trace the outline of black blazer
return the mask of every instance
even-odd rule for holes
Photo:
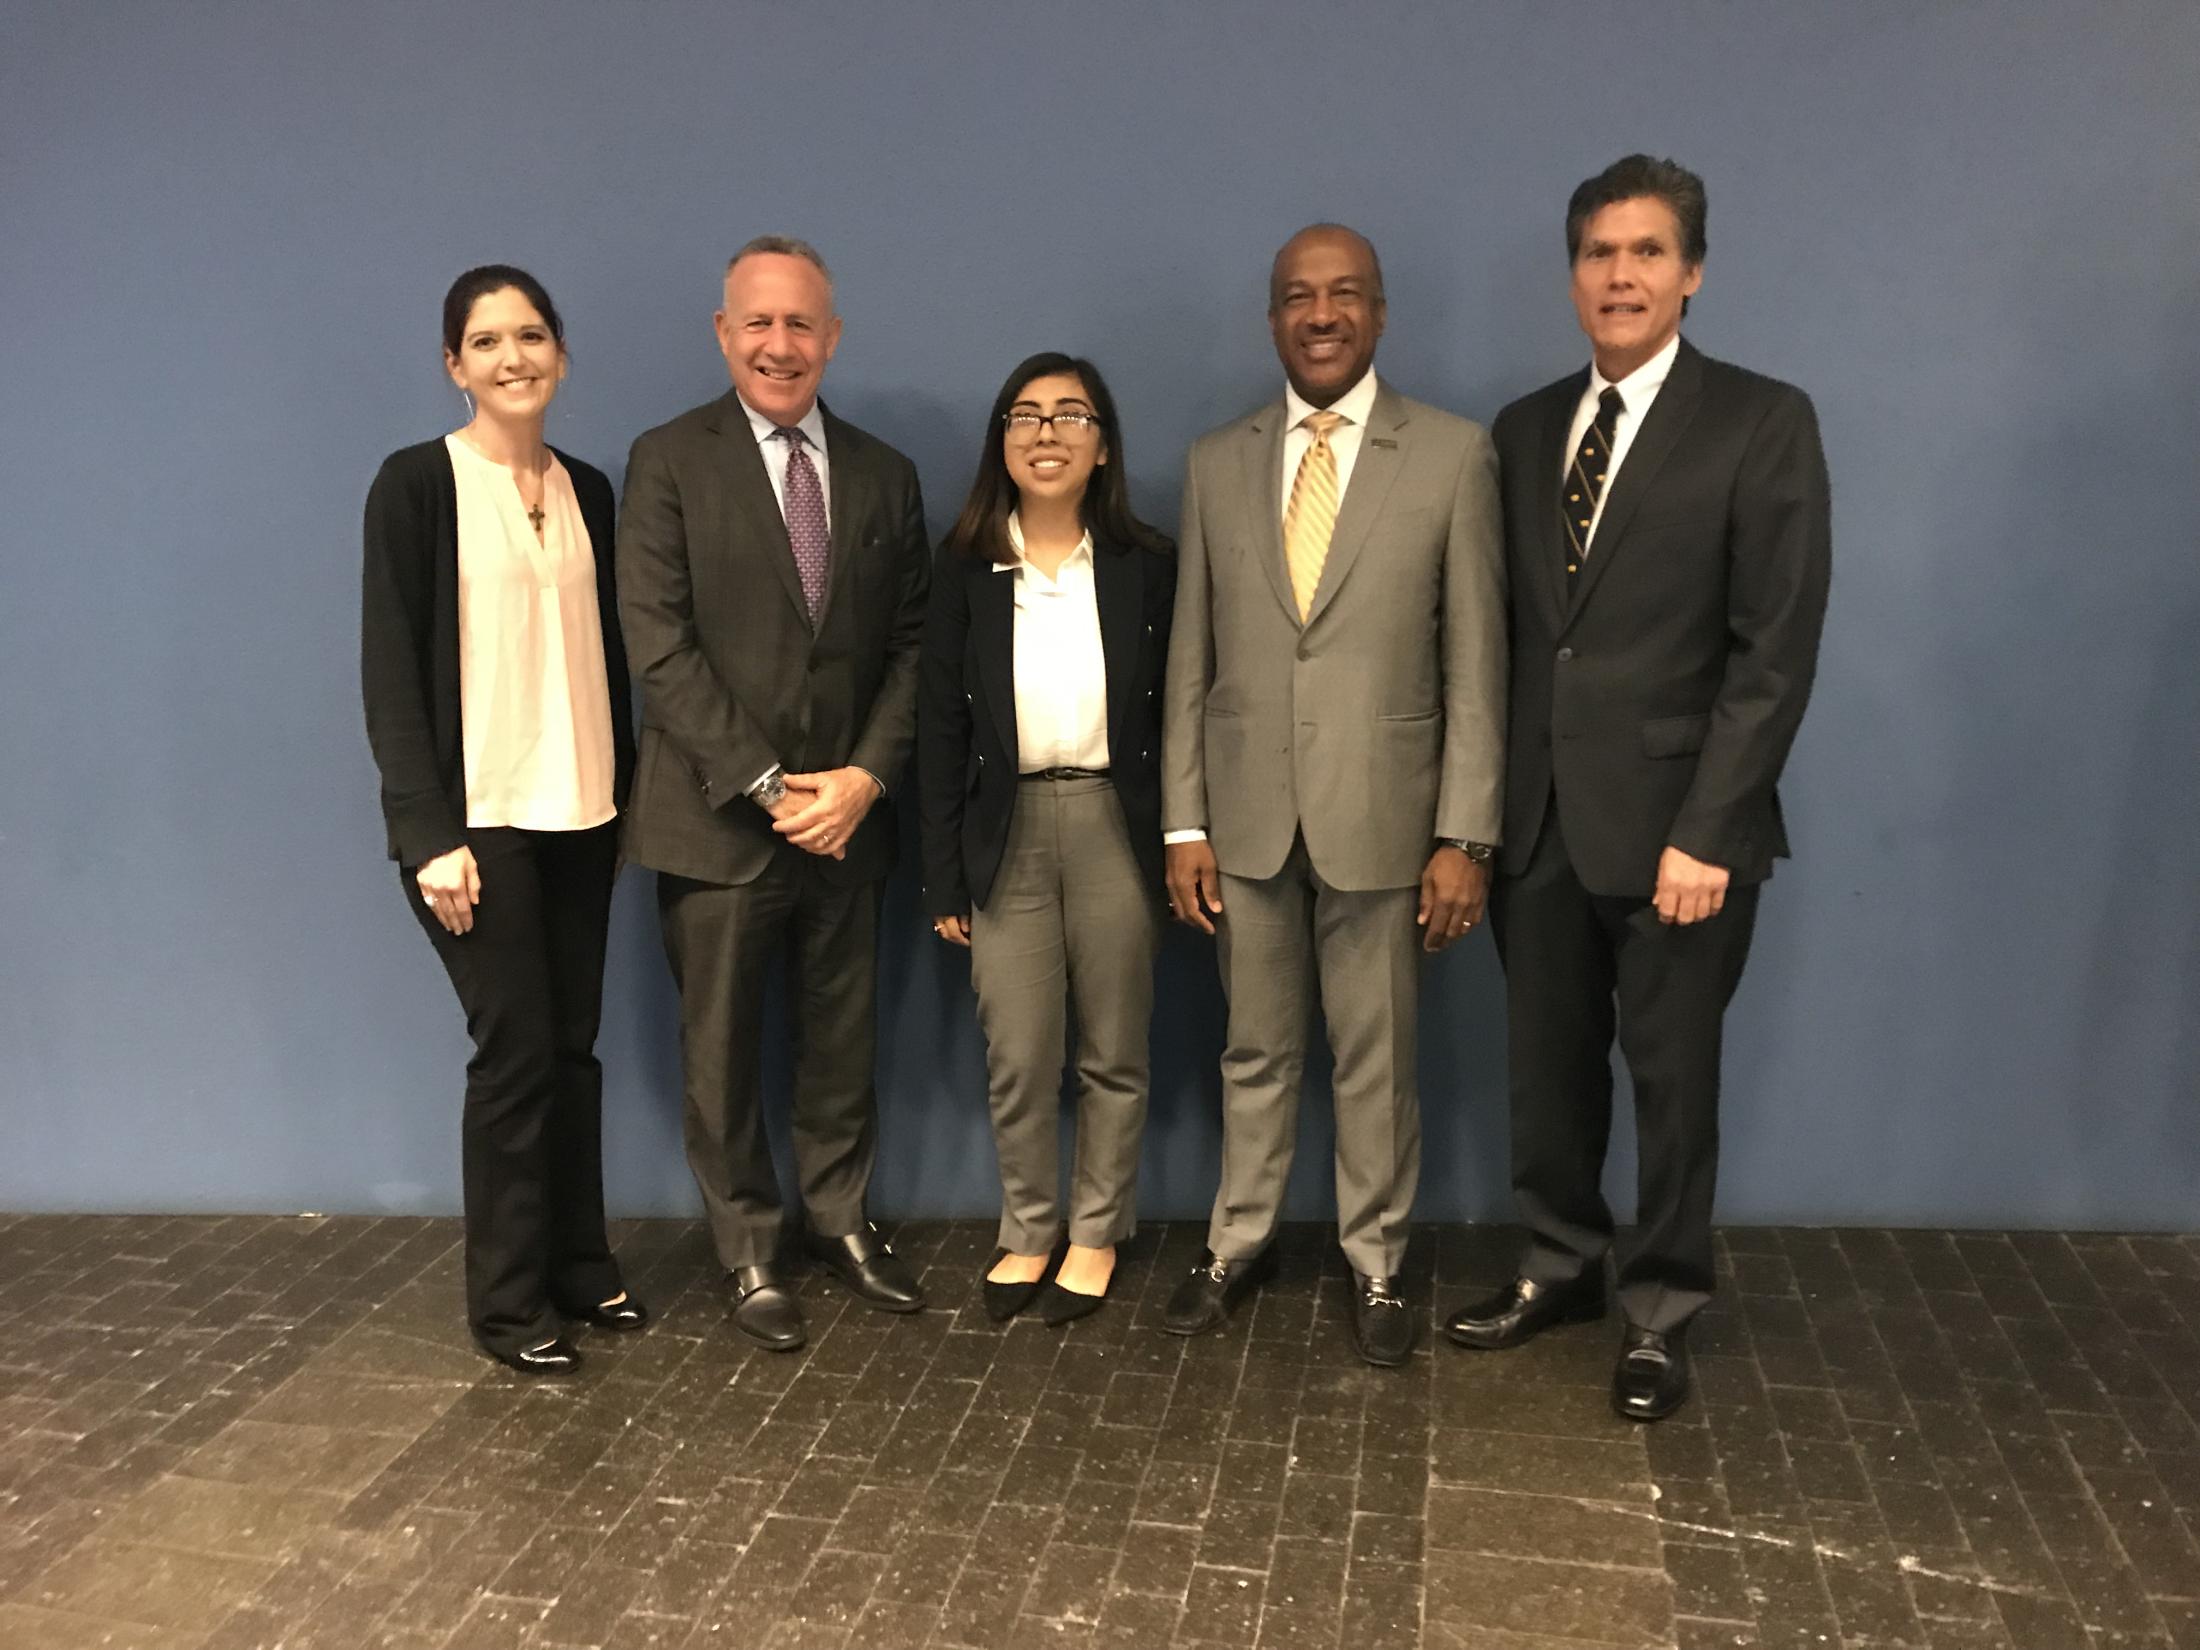
[[[389,855],[406,866],[418,866],[464,843],[466,815],[458,631],[458,559],[455,479],[445,443],[439,439],[397,450],[384,461],[370,489],[365,506],[361,646],[362,685],[368,737],[380,774]],[[635,769],[628,672],[619,623],[614,570],[615,512],[612,487],[602,472],[553,447],[570,476],[593,552],[615,756],[614,801],[624,808]]]
[[[1594,893],[1648,898],[1666,845],[1730,870],[1736,883],[1761,882],[1790,850],[1775,787],[1811,692],[1830,573],[1829,481],[1811,402],[1798,388],[1705,357],[1683,340],[1671,373],[1634,438],[1607,498],[1588,561],[1569,593],[1557,510],[1561,467],[1570,422],[1588,380],[1586,368],[1509,405],[1495,422],[1512,598],[1511,696],[1502,871],[1523,870],[1554,787],[1568,851],[1584,886]]]
[[[620,528],[620,610],[642,697],[640,764],[624,842],[629,858],[657,870],[726,886],[753,881],[777,855],[808,856],[771,830],[771,819],[744,794],[775,763],[794,773],[861,765],[894,791],[913,744],[918,653],[930,566],[916,469],[901,453],[825,411],[831,556],[829,582],[818,626],[811,627],[786,527],[746,413],[732,391],[637,438],[629,460]],[[890,805],[873,806],[838,860],[819,860],[821,875],[848,882],[876,881],[892,868],[898,843]]]
[[[1005,848],[1016,797],[1019,770],[1013,658],[1015,574],[943,548],[939,554],[924,635],[919,743],[919,785],[925,909],[931,916],[966,915],[989,896]],[[1176,580],[1175,556],[1096,541],[1095,585],[1105,669],[1110,772],[1134,852],[1154,898],[1161,896],[1164,861],[1160,806],[1161,694]]]

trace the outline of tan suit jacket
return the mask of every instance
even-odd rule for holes
[[[1316,873],[1334,888],[1357,891],[1416,885],[1437,837],[1497,843],[1501,819],[1507,660],[1505,576],[1494,448],[1481,426],[1405,397],[1380,382],[1307,621],[1301,624],[1285,566],[1280,509],[1285,411],[1281,400],[1199,439],[1190,455],[1184,489],[1179,578],[1165,691],[1163,830],[1205,829],[1224,873],[1254,880],[1277,875],[1300,832]]]

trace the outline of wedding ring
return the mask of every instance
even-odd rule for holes
[[[424,892],[422,895],[423,902],[428,908],[433,909],[436,903],[434,894]]]

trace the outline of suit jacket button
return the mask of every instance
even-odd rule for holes
[[[1574,656],[1574,651],[1569,647],[1563,647],[1558,650],[1556,657],[1559,663],[1570,662]]]

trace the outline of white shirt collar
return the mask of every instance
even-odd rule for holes
[[[1372,365],[1358,382],[1326,409],[1339,414],[1355,427],[1364,428],[1369,420],[1378,390],[1377,376]],[[1309,414],[1321,410],[1305,400],[1287,380],[1285,396],[1286,429],[1297,429]]]
[[[993,570],[997,572],[1014,572],[1021,566],[1025,547],[1019,515],[1012,510],[1007,523],[1007,536],[1018,560],[1012,563],[993,563]],[[1064,565],[1080,557],[1091,559],[1094,551],[1094,541],[1088,528],[1078,544],[1064,560]]]
[[[1641,366],[1616,383],[1605,378],[1592,359],[1588,395],[1590,399],[1599,399],[1606,388],[1617,387],[1628,413],[1637,413],[1653,398],[1671,372],[1680,346],[1680,336],[1678,332],[1660,350]]]
[[[813,400],[810,409],[796,425],[816,451],[825,452],[825,433],[820,402]],[[760,445],[775,438],[775,432],[781,427],[749,405],[736,391],[736,395],[748,420],[755,438]]]

